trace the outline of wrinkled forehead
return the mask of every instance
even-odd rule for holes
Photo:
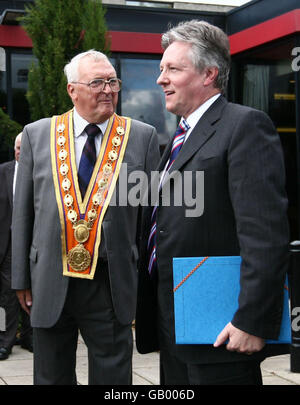
[[[109,60],[103,58],[96,59],[91,56],[86,56],[80,60],[78,67],[79,78],[82,79],[87,78],[85,79],[102,78],[107,78],[116,77],[116,72]]]

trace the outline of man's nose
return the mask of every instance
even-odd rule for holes
[[[106,94],[112,93],[112,91],[109,83],[107,82],[105,82],[104,85],[104,87],[102,91],[103,92],[108,93]]]
[[[157,84],[160,85],[161,85],[167,81],[167,77],[164,71],[161,71],[159,77],[157,79]]]

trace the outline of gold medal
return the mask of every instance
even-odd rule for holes
[[[112,173],[112,164],[108,162],[104,165],[103,170],[104,174],[109,175]]]
[[[105,189],[108,185],[108,178],[103,178],[99,180],[98,185],[100,190],[101,190]]]
[[[97,193],[97,195],[96,193],[93,197],[93,202],[94,206],[98,206],[100,205],[102,201],[102,197],[101,195]]]
[[[73,225],[74,231],[74,236],[77,242],[82,243],[86,242],[88,240],[89,236],[89,229],[88,224],[87,222],[83,220],[79,220],[76,224]]]
[[[63,146],[64,146],[66,142],[66,138],[62,135],[60,136],[59,136],[57,140],[57,144],[62,147]]]
[[[113,146],[117,147],[120,146],[121,142],[121,140],[119,136],[115,136],[112,140],[112,142]]]
[[[116,130],[117,134],[122,136],[123,134],[124,136],[125,131],[123,127],[119,126],[118,126]]]
[[[72,196],[70,194],[66,194],[64,198],[64,203],[68,208],[72,207],[73,201],[74,201]]]
[[[92,209],[88,211],[88,218],[90,222],[94,222],[97,217],[97,213],[96,209]]]
[[[62,123],[58,125],[57,130],[58,133],[62,133],[65,129],[65,125]]]
[[[118,158],[118,154],[115,150],[111,150],[108,154],[108,158],[112,161],[114,161]]]
[[[91,259],[90,253],[85,249],[83,245],[79,244],[78,244],[68,252],[67,257],[67,261],[70,266],[74,271],[81,272],[85,271],[90,265]]]
[[[66,159],[68,155],[67,151],[65,149],[61,149],[59,152],[59,159],[62,161],[66,160]]]
[[[63,163],[60,167],[60,172],[63,176],[67,175],[68,171],[69,171],[69,168],[67,164],[65,163]]]
[[[75,223],[76,219],[77,221],[77,216],[78,216],[76,211],[72,209],[70,209],[67,214],[68,219],[73,223]]]
[[[69,179],[68,178],[64,178],[62,182],[62,186],[63,190],[67,192],[71,187],[71,183]]]

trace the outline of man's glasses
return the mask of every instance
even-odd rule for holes
[[[88,86],[91,90],[91,91],[96,93],[99,92],[103,91],[107,83],[109,85],[112,92],[119,92],[121,89],[121,80],[117,78],[112,78],[108,80],[102,79],[95,79],[88,83],[78,82],[71,82],[77,84],[75,83],[82,84]]]

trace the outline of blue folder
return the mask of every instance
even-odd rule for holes
[[[177,344],[213,344],[218,335],[232,318],[238,307],[238,299],[240,288],[240,272],[241,256],[219,256],[217,257],[210,257],[194,272],[181,284],[182,280],[205,258],[201,257],[179,258],[173,258],[174,307],[175,315],[175,332]],[[268,340],[267,343],[291,343],[291,328],[289,304],[289,295],[286,287],[284,290],[284,299],[283,314],[280,334],[278,340]]]

